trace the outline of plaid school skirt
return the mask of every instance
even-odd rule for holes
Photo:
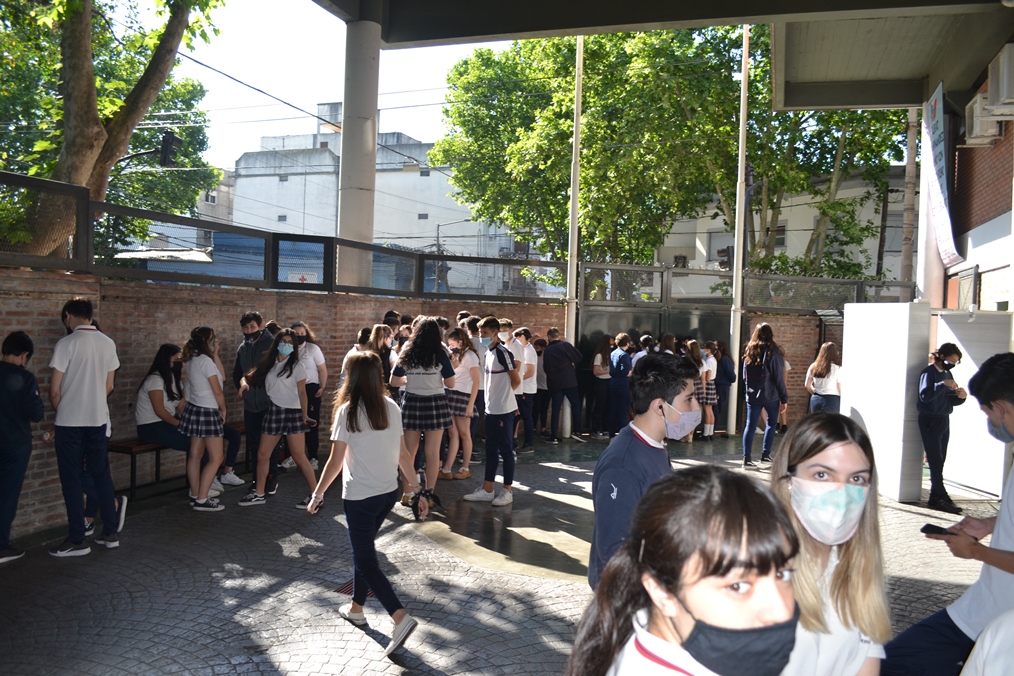
[[[217,408],[210,408],[200,407],[188,402],[181,416],[177,431],[186,436],[191,437],[209,438],[222,437],[224,433],[221,415]]]
[[[407,431],[421,431],[442,430],[450,428],[452,424],[451,416],[447,396],[443,394],[430,396],[417,395],[405,392],[403,400],[402,409],[402,419],[403,429]]]
[[[293,434],[305,434],[310,428],[304,423],[301,409],[284,409],[272,403],[262,425],[262,434],[273,436],[283,436]]]
[[[454,390],[449,390],[447,394],[447,401],[450,412],[452,416],[461,417],[466,417],[471,413],[474,417],[475,413],[475,406],[472,407],[472,411],[468,411],[468,403],[471,395]]]
[[[695,397],[700,405],[706,405],[713,406],[718,403],[717,389],[714,382],[709,380],[706,385],[699,379],[695,379]]]

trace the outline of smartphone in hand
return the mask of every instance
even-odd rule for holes
[[[944,528],[936,525],[927,523],[921,527],[920,532],[925,534],[942,535],[946,536],[949,535],[954,535],[955,533],[951,532]]]

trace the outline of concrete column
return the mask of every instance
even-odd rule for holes
[[[378,0],[364,0],[360,3],[361,19],[347,24],[345,78],[342,129],[340,149],[340,170],[338,212],[338,237],[372,243],[374,231],[374,206],[376,175],[378,116],[379,63],[381,37],[380,12],[382,3]],[[339,248],[337,282],[343,285],[370,286],[372,277],[372,253],[348,248]]]

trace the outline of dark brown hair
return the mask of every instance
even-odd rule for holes
[[[361,412],[365,412],[368,424],[372,430],[383,430],[389,427],[388,409],[385,398],[387,390],[383,381],[382,365],[379,355],[371,351],[360,351],[349,355],[346,363],[345,380],[338,394],[336,406],[348,405],[346,419],[349,432],[356,433],[362,431]]]
[[[818,355],[811,368],[811,376],[815,378],[825,378],[830,374],[832,365],[836,365],[840,366],[840,354],[837,345],[832,342],[826,342],[820,348]]]
[[[780,350],[774,340],[771,326],[766,323],[762,323],[755,328],[744,352],[744,359],[747,365],[762,365],[765,355],[774,350]]]

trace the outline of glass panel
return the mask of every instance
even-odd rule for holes
[[[732,299],[732,283],[729,275],[712,275],[682,274],[675,271],[671,273],[670,296],[673,302],[680,303],[731,305]]]
[[[585,270],[584,293],[586,301],[614,301],[657,303],[661,301],[662,291],[662,272],[658,270],[630,270],[626,269],[614,270],[597,268]]]
[[[313,242],[280,240],[279,245],[277,281],[285,283],[316,284],[324,284],[324,256],[325,246],[323,242]]]
[[[424,258],[424,291],[431,293],[442,293],[474,295],[479,297],[516,296],[535,298],[562,298],[565,294],[565,275],[560,268],[548,266],[534,266],[522,265],[507,259],[478,263],[428,258]]]

